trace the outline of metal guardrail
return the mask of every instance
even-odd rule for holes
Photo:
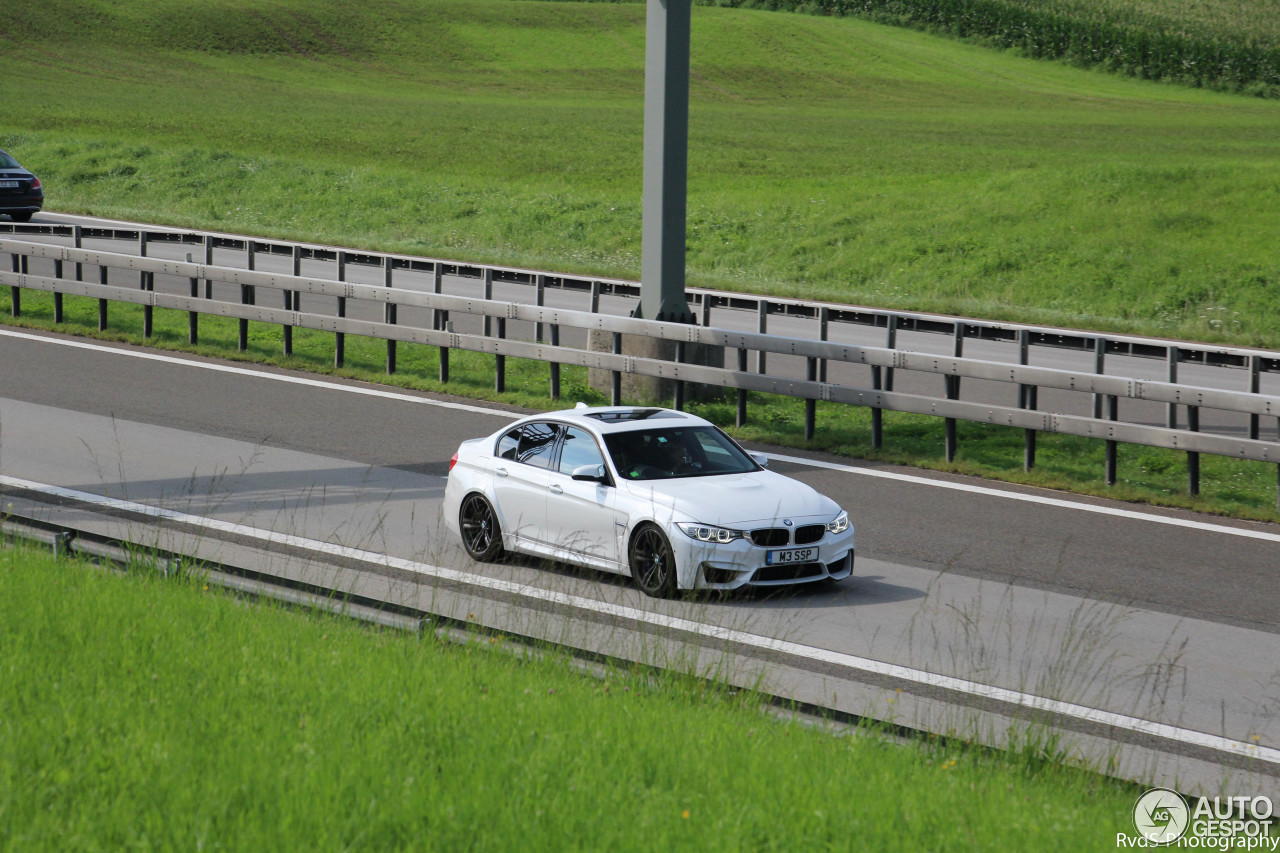
[[[545,307],[542,296],[549,274],[302,246],[166,231],[163,240],[201,246],[208,260],[219,243],[245,252],[246,269],[147,257],[146,243],[162,241],[154,233],[110,231],[111,238],[135,237],[140,254],[129,255],[37,242],[0,239],[0,252],[12,255],[12,272],[0,272],[0,284],[11,286],[13,313],[19,313],[22,288],[55,293],[55,319],[61,319],[61,296],[74,295],[100,299],[100,325],[105,325],[108,301],[144,305],[146,335],[154,307],[189,312],[192,341],[196,340],[201,313],[238,318],[243,350],[249,321],[282,325],[288,350],[293,327],[333,332],[338,364],[346,333],[388,341],[388,371],[395,371],[395,342],[403,341],[439,347],[441,380],[448,380],[448,351],[457,349],[494,354],[497,390],[502,390],[505,357],[532,359],[551,365],[553,396],[558,394],[559,367],[564,364],[671,379],[676,383],[676,406],[681,405],[686,381],[737,390],[740,422],[745,418],[745,392],[756,391],[806,399],[806,432],[811,435],[816,401],[861,405],[872,409],[874,441],[880,443],[880,412],[890,410],[944,417],[947,424],[947,456],[954,456],[956,419],[1025,429],[1027,467],[1034,464],[1035,434],[1046,431],[1105,440],[1107,482],[1115,482],[1117,442],[1167,448],[1188,452],[1188,489],[1199,491],[1199,453],[1280,463],[1280,443],[1258,439],[1258,418],[1280,416],[1280,397],[1258,393],[1258,373],[1280,369],[1280,355],[1128,338],[1090,338],[1099,362],[1108,351],[1151,356],[1163,346],[1173,376],[1179,361],[1250,369],[1250,390],[1238,391],[1029,366],[1027,352],[1035,335],[1043,345],[1083,348],[1067,334],[1034,329],[956,319],[884,313],[887,332],[928,323],[951,324],[956,356],[943,356],[885,347],[858,346],[814,339],[636,319],[599,313],[598,300],[606,285],[613,295],[629,286],[622,282],[557,278],[591,294],[591,311]],[[441,293],[440,280],[445,274],[482,278],[490,295],[493,281],[528,278],[538,289],[533,305]],[[1008,383],[1019,389],[1017,408],[958,400],[960,377]],[[1036,389],[1043,387],[1093,394],[1093,418],[1036,410]],[[962,340],[970,334],[1019,342],[1020,364],[962,357]],[[1164,427],[1118,421],[1116,410],[1118,398],[1159,402],[1170,406],[1170,425]],[[899,369],[947,376],[946,399],[892,391],[892,374]],[[1250,415],[1249,438],[1218,435],[1198,430],[1201,407]],[[676,362],[622,354],[616,342],[625,334],[677,341]],[[737,369],[683,363],[679,354],[682,344],[698,344],[738,351]],[[564,326],[613,335],[615,345],[609,353],[559,345],[559,329]],[[872,370],[872,388],[825,381],[828,362],[865,365]],[[781,378],[763,373],[766,353],[806,358],[807,379]],[[406,269],[432,274],[435,287],[426,292],[393,287],[394,271]],[[384,271],[382,286],[345,281],[345,264],[377,265]],[[256,253],[286,254],[293,260],[294,275],[254,270]],[[347,299],[384,305],[384,322],[345,317]],[[452,330],[450,312],[482,316],[486,335],[463,334]],[[337,300],[337,316],[299,310],[302,292]],[[334,261],[337,267],[334,279],[297,274],[303,258]],[[397,324],[397,307],[430,309],[432,328]],[[154,291],[155,275],[176,277],[190,282],[190,296]],[[526,320],[539,330],[533,342],[505,337],[507,320]],[[259,287],[282,292],[284,309],[256,305]],[[106,284],[110,268],[138,273],[137,286]],[[240,302],[212,299],[212,284],[240,286]],[[26,270],[32,257],[54,261],[54,276],[34,276]],[[706,314],[719,295],[704,291],[694,295]],[[1187,407],[1186,429],[1175,427],[1175,406]],[[76,244],[103,229],[73,229]],[[98,267],[98,283],[83,281],[85,267]],[[746,355],[756,353],[759,370],[748,371]],[[820,320],[831,322],[831,311],[818,305]],[[543,325],[551,329],[551,343],[540,342]],[[74,278],[64,277],[64,264],[75,264]],[[797,313],[803,303],[779,302]],[[44,230],[65,226],[9,226]]]

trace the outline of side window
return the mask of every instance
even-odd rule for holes
[[[552,456],[559,428],[555,425],[544,422],[525,424],[521,430],[516,452],[516,461],[536,467],[550,468]]]
[[[499,440],[497,447],[496,455],[500,458],[511,460],[515,460],[521,428],[514,428],[503,435]]]
[[[566,428],[566,432],[563,440],[558,471],[565,474],[571,474],[578,467],[589,465],[600,465],[604,462],[603,457],[593,437],[587,432],[579,428],[570,426]]]

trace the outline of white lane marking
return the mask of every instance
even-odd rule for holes
[[[577,596],[345,546],[185,513],[2,475],[0,484],[202,528],[256,539],[264,542],[302,548],[339,558],[359,560],[440,579],[622,618],[668,630],[675,630],[722,642],[730,642],[757,649],[781,653],[995,701],[1088,722],[1280,765],[1280,749],[1249,743],[1089,707],[853,655]]]
[[[1209,532],[1280,543],[1280,533],[1217,524],[1049,497],[949,481],[931,479],[915,475],[853,466],[780,454],[766,454],[769,458],[783,462],[902,482],[1048,506]],[[52,338],[0,328],[0,336],[8,337],[160,362],[242,376],[411,403],[502,417],[513,420],[523,415],[503,410],[431,399],[375,388],[361,387],[290,375],[265,372],[259,369],[196,361],[152,352],[108,347],[83,341]]]

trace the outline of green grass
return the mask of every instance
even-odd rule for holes
[[[694,16],[689,215],[690,282],[744,291],[1280,347],[1280,265],[1271,246],[1280,182],[1280,103],[1126,80],[856,20],[698,7]],[[644,6],[637,4],[524,3],[507,0],[426,0],[400,5],[262,1],[248,17],[230,3],[127,0],[73,15],[64,3],[22,4],[8,30],[0,98],[7,106],[0,143],[45,177],[50,208],[416,253],[630,277],[639,275]]]
[[[1128,826],[1137,789],[1039,759],[1035,751],[1009,756],[934,741],[898,746],[876,736],[842,736],[767,715],[760,698],[678,674],[613,670],[603,679],[585,677],[554,652],[521,662],[481,636],[466,646],[364,627],[332,616],[246,602],[188,579],[135,571],[124,577],[20,550],[0,549],[0,672],[0,850],[33,851],[148,849],[259,850],[622,850],[1033,849],[1094,850]]]

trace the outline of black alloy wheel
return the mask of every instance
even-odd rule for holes
[[[481,562],[492,562],[498,560],[503,554],[502,536],[499,523],[493,508],[484,496],[474,493],[464,498],[459,511],[459,524],[464,548],[470,557]]]
[[[630,548],[629,561],[632,577],[639,589],[650,597],[665,598],[674,594],[676,587],[676,565],[673,551],[665,534],[657,527],[651,524],[644,524],[633,536]]]

